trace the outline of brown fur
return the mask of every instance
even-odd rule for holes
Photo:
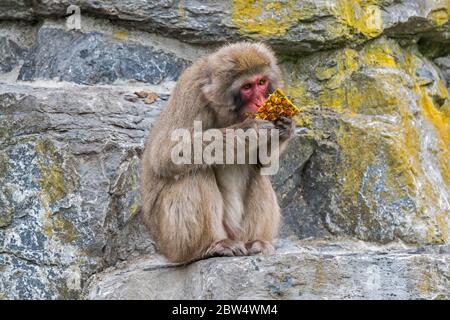
[[[260,175],[258,165],[222,165],[208,166],[204,164],[177,165],[172,162],[170,156],[171,150],[175,143],[170,140],[171,131],[178,128],[193,129],[193,120],[203,120],[203,130],[218,128],[224,130],[229,127],[240,128],[252,128],[273,127],[274,124],[259,120],[249,120],[239,123],[233,99],[236,91],[246,78],[256,73],[266,74],[274,88],[282,86],[281,74],[273,53],[265,45],[243,42],[224,47],[191,65],[180,77],[169,100],[167,105],[154,125],[146,142],[142,163],[141,191],[144,219],[159,249],[172,262],[182,262],[207,256],[269,253],[273,251],[271,243],[278,230],[280,214],[276,197],[268,177]]]

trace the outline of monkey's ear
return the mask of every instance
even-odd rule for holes
[[[213,95],[214,87],[212,83],[212,81],[209,77],[208,81],[203,84],[202,84],[200,88],[202,93],[207,100],[210,100],[211,95]]]
[[[208,68],[204,68],[200,74],[202,74],[201,75],[198,80],[199,85],[202,92],[203,93],[205,93],[209,90],[207,89],[212,83],[212,73],[210,69]]]
[[[217,95],[220,89],[220,84],[216,83],[217,81],[217,77],[213,77],[213,76],[212,72],[206,72],[200,83],[200,89],[206,100],[212,102],[216,101],[220,101],[221,97],[218,97]],[[213,80],[216,79],[216,81]]]

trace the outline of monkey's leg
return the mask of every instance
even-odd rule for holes
[[[160,251],[172,262],[184,262],[203,257],[205,252],[215,243],[227,238],[222,221],[223,213],[223,205],[220,191],[217,186],[213,171],[205,171],[193,174],[174,180],[168,181],[163,189],[159,194],[159,198],[152,212],[154,219],[152,219],[150,228],[156,231],[154,237]],[[218,246],[216,252],[220,251]]]
[[[243,219],[243,230],[240,237],[246,243],[245,245],[249,255],[258,254],[271,254],[275,252],[272,242],[277,233],[280,219],[280,211],[275,193],[268,178],[265,176],[256,175],[252,181],[246,201],[245,206],[245,213]]]

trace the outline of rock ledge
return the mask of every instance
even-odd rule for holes
[[[91,299],[449,299],[450,295],[449,275],[450,246],[446,245],[427,246],[422,248],[410,247],[399,244],[384,246],[352,241],[304,241],[293,243],[284,240],[278,247],[276,255],[268,257],[256,256],[248,257],[216,258],[200,261],[183,267],[165,263],[161,257],[142,258],[119,267],[107,270],[94,276],[87,287],[84,298]]]

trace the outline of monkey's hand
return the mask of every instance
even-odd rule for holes
[[[281,117],[274,122],[275,128],[279,129],[279,136],[282,141],[288,140],[289,139],[294,135],[295,129],[295,125],[292,119],[285,117]]]

